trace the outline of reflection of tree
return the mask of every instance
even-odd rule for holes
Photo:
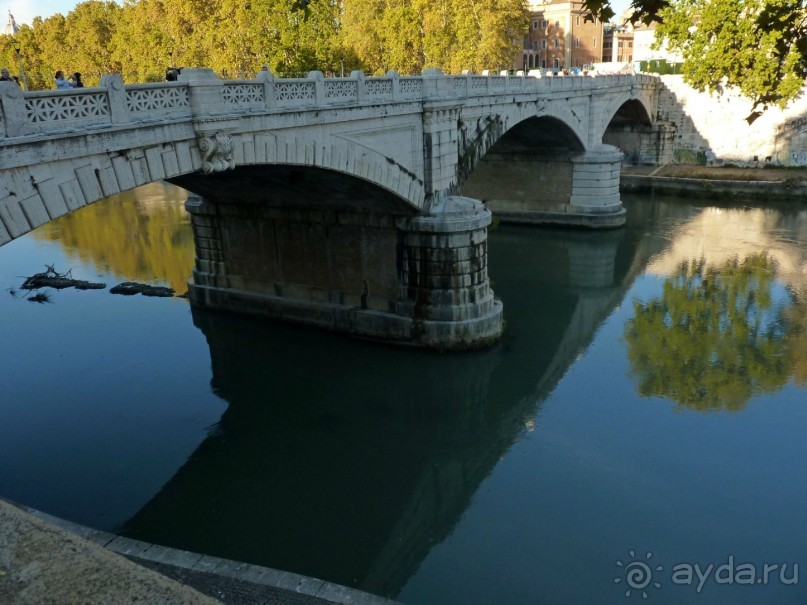
[[[793,325],[790,349],[793,361],[793,374],[795,382],[801,386],[807,387],[807,302],[800,300],[797,303],[785,310],[785,318]]]
[[[166,184],[156,183],[111,197],[64,216],[50,223],[47,228],[35,231],[33,236],[60,242],[69,253],[78,256],[82,261],[92,263],[101,271],[112,271],[124,280],[167,283],[179,293],[186,291],[195,256],[193,239],[188,216],[183,205],[185,191]]]
[[[773,287],[776,270],[775,263],[766,253],[750,255],[741,262],[736,258],[717,268],[706,267],[704,260],[681,263],[676,274],[665,281],[661,298],[634,304],[635,317],[627,322],[625,332],[633,374],[638,380],[640,394],[644,396],[664,396],[700,410],[739,410],[753,394],[775,391],[785,385],[794,368],[797,350],[806,351],[804,305],[795,304],[794,296],[784,290],[780,301],[774,299]]]

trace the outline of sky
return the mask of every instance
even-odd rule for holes
[[[7,19],[8,12],[10,11],[18,24],[26,23],[30,25],[35,16],[46,18],[56,13],[68,14],[78,2],[74,0],[0,0],[0,6],[3,10],[2,26],[4,27]],[[630,3],[630,0],[612,0],[612,7],[617,15],[621,14]]]

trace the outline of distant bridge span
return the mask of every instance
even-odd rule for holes
[[[368,78],[356,71],[348,78],[325,78],[317,71],[302,79],[277,79],[262,71],[255,80],[221,81],[208,69],[186,69],[178,82],[125,85],[119,75],[104,76],[98,88],[23,93],[14,83],[0,83],[0,246],[58,217],[113,194],[162,179],[174,182],[195,193],[186,206],[192,214],[198,255],[190,296],[196,304],[260,313],[360,335],[438,347],[477,346],[496,338],[501,331],[501,304],[495,301],[487,280],[486,233],[492,210],[508,220],[612,228],[625,222],[619,194],[619,168],[624,152],[651,162],[658,159],[658,133],[652,118],[656,113],[659,79],[644,75],[541,77],[472,75],[446,76],[439,70],[426,70],[422,76]]]

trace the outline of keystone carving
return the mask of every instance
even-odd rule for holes
[[[202,172],[206,174],[210,174],[235,168],[235,162],[233,158],[233,152],[234,144],[231,134],[219,132],[209,136],[201,136],[198,141],[198,145],[202,156]]]

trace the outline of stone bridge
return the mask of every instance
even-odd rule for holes
[[[492,211],[504,220],[592,227],[618,227],[626,220],[619,195],[619,169],[624,152],[636,161],[656,162],[664,152],[663,126],[654,123],[659,85],[657,78],[641,75],[551,77],[471,75],[446,76],[439,70],[426,70],[422,76],[367,78],[359,71],[346,78],[324,78],[318,71],[299,79],[279,79],[264,71],[254,80],[222,81],[208,69],[186,69],[178,82],[125,85],[119,75],[104,76],[99,88],[24,93],[13,83],[0,83],[0,246],[53,219],[103,198],[153,181],[168,180],[194,193],[185,206],[192,216],[197,258],[189,295],[197,306],[268,315],[365,337],[438,348],[478,347],[497,339],[502,330],[502,305],[494,298],[487,276],[487,231]]]

